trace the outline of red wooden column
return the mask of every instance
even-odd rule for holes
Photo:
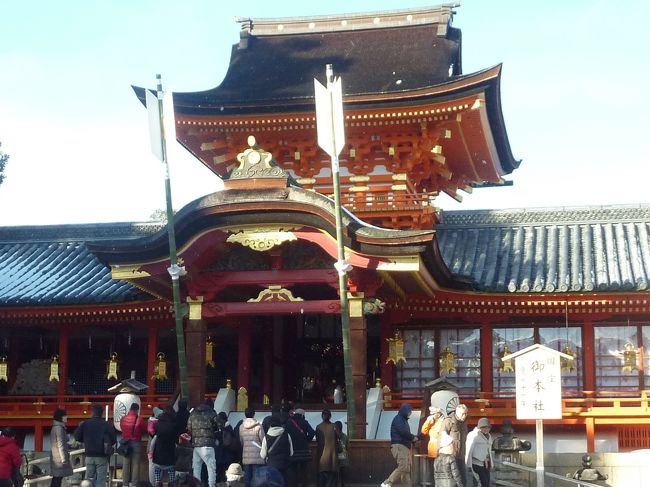
[[[492,331],[489,323],[482,323],[480,330],[480,347],[482,360],[481,361],[481,388],[483,392],[493,392],[493,379],[492,370],[493,366],[492,349]]]
[[[387,313],[381,316],[380,348],[380,370],[382,386],[388,386],[392,391],[394,388],[394,364],[386,362],[389,352],[389,344],[388,339],[393,337],[393,332],[394,328],[393,321],[393,316],[391,313]]]
[[[363,293],[357,293],[356,295],[350,294],[349,299],[350,331],[350,347],[353,352],[351,355],[352,381],[354,390],[354,398],[347,397],[347,400],[354,400],[354,404],[356,420],[355,429],[355,439],[366,439],[366,394],[367,366],[367,331],[366,320],[363,311]]]
[[[250,395],[251,359],[251,331],[252,325],[249,317],[245,317],[240,319],[238,326],[238,356],[237,379],[237,391],[240,387],[244,387]]]
[[[595,360],[594,343],[595,337],[594,333],[593,322],[586,320],[582,329],[582,342],[583,358],[582,356],[584,379],[584,390],[589,391],[595,391],[596,387],[595,380]]]
[[[187,302],[189,306],[189,317],[186,327],[186,352],[187,372],[189,395],[187,399],[190,407],[198,405],[204,402],[205,398],[206,382],[206,347],[207,329],[205,321],[202,318],[202,308],[203,298],[200,296],[195,299],[187,297]]]
[[[43,426],[40,422],[35,425],[34,438],[34,448],[36,452],[42,452],[43,450]]]
[[[158,328],[153,325],[149,327],[148,332],[147,359],[147,379],[148,393],[152,395],[156,393],[155,386],[154,372],[156,357],[158,350]]]
[[[57,400],[59,403],[63,402],[62,398],[66,393],[66,388],[68,372],[68,359],[69,353],[68,349],[69,339],[69,329],[63,327],[60,332],[58,353],[59,357],[59,380],[57,386]],[[41,451],[42,449],[42,429],[41,431]]]

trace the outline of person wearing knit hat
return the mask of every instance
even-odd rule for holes
[[[226,482],[221,482],[217,484],[217,487],[244,487],[244,483],[242,481],[244,474],[242,467],[239,463],[231,463],[225,472]]]
[[[476,428],[468,434],[467,440],[466,463],[468,469],[468,473],[478,476],[482,485],[490,485],[490,470],[494,467],[494,462],[492,450],[492,438],[490,434],[490,430],[491,426],[488,418],[483,417],[479,419]]]
[[[65,410],[59,408],[54,411],[53,418],[53,425],[50,434],[50,444],[51,448],[50,457],[50,475],[53,476],[49,487],[61,487],[62,479],[73,474],[68,443],[68,436],[65,424],[67,420],[67,414]]]
[[[441,433],[439,443],[439,451],[434,463],[434,483],[436,487],[465,487],[465,485],[457,461],[455,453],[455,443],[453,439],[444,429]]]

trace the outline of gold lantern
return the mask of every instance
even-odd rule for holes
[[[168,378],[166,372],[167,368],[166,357],[164,353],[160,352],[156,355],[156,360],[154,366],[154,373],[152,378],[155,380],[164,380]]]
[[[506,360],[501,360],[501,364],[498,368],[498,371],[503,372],[514,372],[513,361],[510,359]],[[507,344],[505,344],[503,350],[499,355],[500,359],[512,353],[509,348]]]
[[[638,371],[637,351],[634,347],[633,344],[628,342],[625,346],[625,350],[622,355],[623,355],[623,372],[629,372]]]
[[[8,382],[8,367],[7,360],[6,356],[2,356],[1,358],[0,356],[0,381]]]
[[[50,366],[50,370],[49,381],[54,381],[58,382],[60,380],[59,375],[59,366],[58,355],[54,354],[52,358]]]
[[[561,370],[565,372],[571,372],[576,370],[575,364],[576,352],[572,350],[568,342],[563,349],[563,353],[572,357],[573,357],[573,360],[562,357],[560,358]]]
[[[207,365],[213,368],[216,366],[215,362],[213,358],[213,351],[214,345],[213,341],[211,337],[208,337],[206,341],[206,365]]]
[[[388,357],[385,364],[392,363],[396,365],[401,361],[406,363],[406,360],[404,356],[404,341],[401,336],[399,332],[396,331],[393,338],[387,339],[386,340],[389,344],[389,350]]]
[[[110,356],[109,361],[107,365],[107,379],[111,379],[118,380],[118,357],[117,353],[113,352]]]
[[[456,372],[456,354],[450,350],[449,345],[440,353],[440,374],[451,373]]]

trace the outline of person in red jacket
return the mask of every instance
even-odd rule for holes
[[[17,443],[15,439],[15,433],[12,427],[6,427],[0,437],[0,487],[11,487],[12,483],[11,479],[13,469],[21,467],[22,461],[22,457]]]
[[[127,486],[134,487],[140,478],[140,467],[141,459],[144,450],[142,442],[142,437],[147,431],[147,420],[139,414],[140,405],[135,402],[131,404],[129,412],[120,420],[120,427],[123,440],[128,440],[131,452],[127,457],[123,457],[123,487]]]

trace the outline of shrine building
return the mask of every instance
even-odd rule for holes
[[[649,447],[650,319],[650,206],[511,209],[442,212],[435,204],[442,193],[461,201],[463,192],[496,191],[520,165],[510,148],[500,100],[501,65],[466,74],[461,69],[461,31],[452,25],[453,5],[362,14],[269,19],[238,19],[242,29],[225,78],[218,87],[199,92],[174,93],[177,140],[225,183],[223,189],[193,201],[175,214],[175,232],[179,261],[187,273],[180,279],[191,403],[196,404],[225,386],[236,390],[241,401],[260,410],[287,399],[315,411],[332,402],[335,386],[344,384],[334,202],[330,158],[317,144],[313,78],[324,81],[326,63],[342,78],[346,144],[340,157],[345,255],[353,270],[348,275],[353,380],[357,438],[378,438],[366,428],[366,389],[381,386],[387,410],[407,401],[419,408],[428,382],[443,377],[459,386],[460,400],[469,406],[471,424],[484,415],[497,425],[510,418],[519,432],[534,432],[534,421],[516,421],[514,368],[500,357],[538,343],[576,357],[573,362],[562,362],[563,419],[547,422],[549,439],[574,442],[576,451],[621,451]],[[55,407],[66,407],[73,425],[87,417],[91,402],[111,403],[107,389],[132,373],[149,387],[142,399],[146,409],[161,403],[176,391],[178,378],[168,235],[164,223],[148,222],[1,227],[0,238],[0,425],[13,425],[40,450]],[[134,87],[135,94],[144,104],[145,88]]]

